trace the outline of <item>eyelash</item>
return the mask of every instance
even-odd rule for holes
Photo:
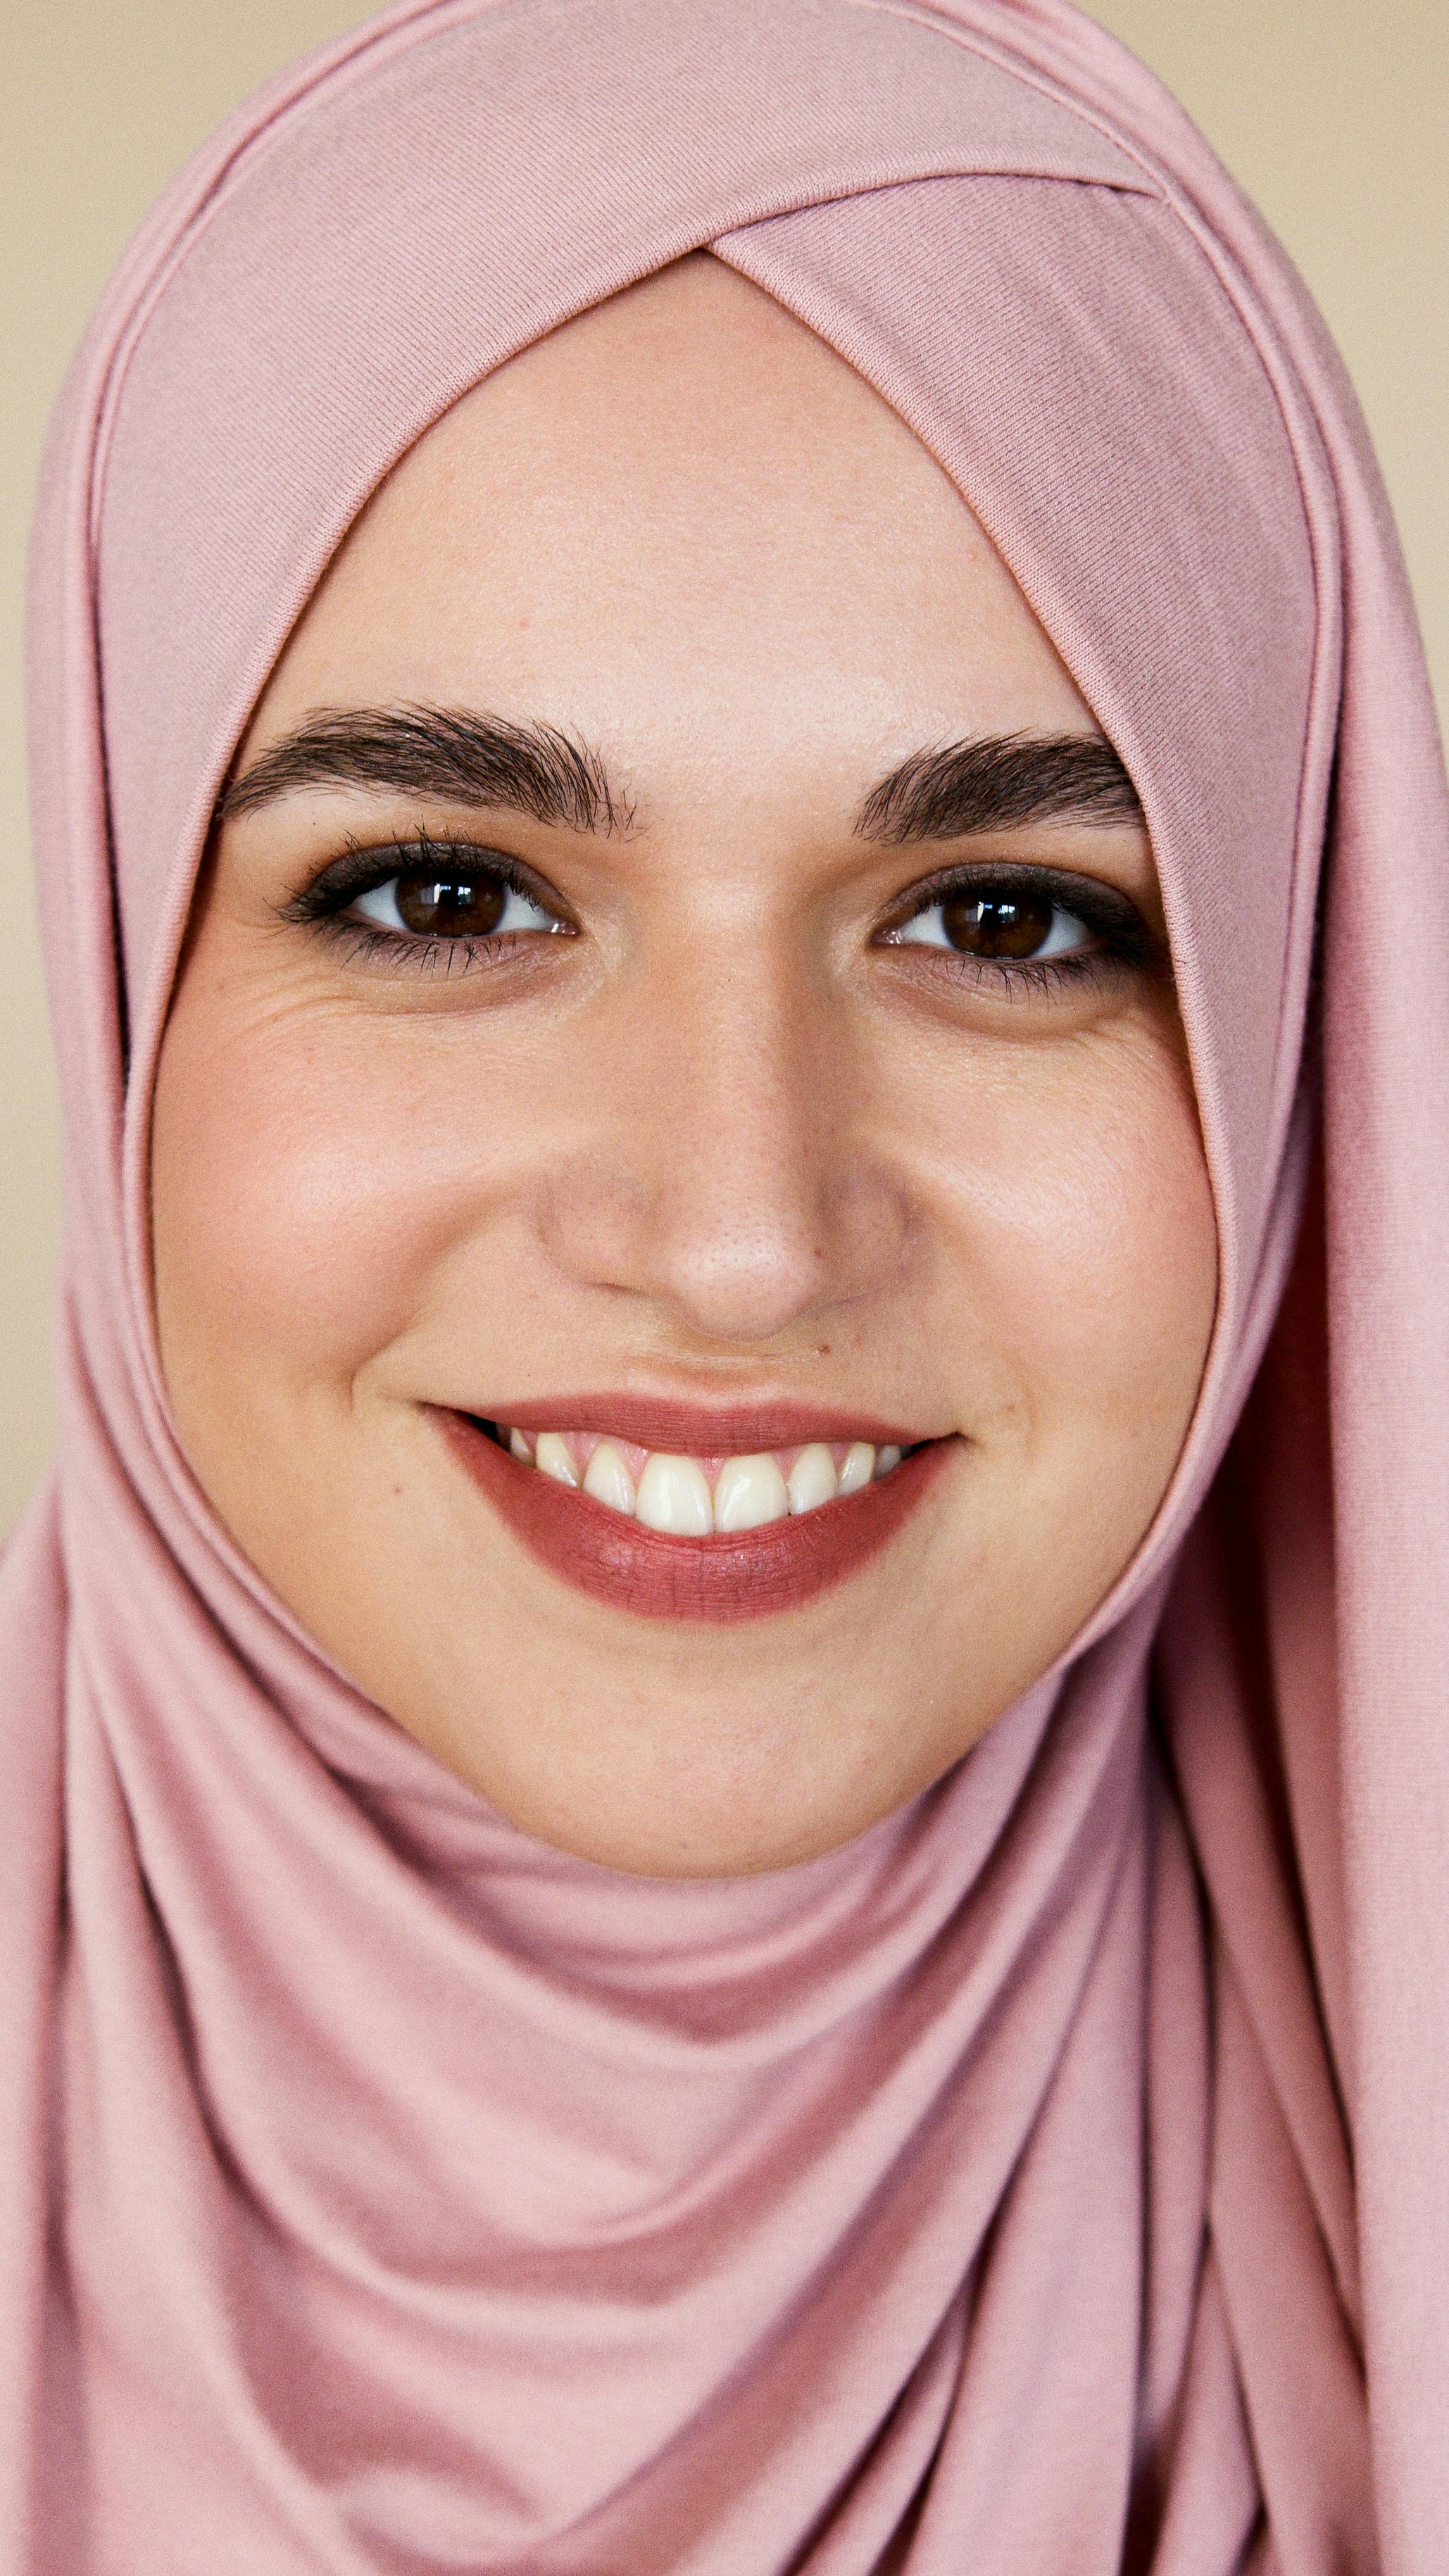
[[[421,829],[406,841],[379,847],[349,842],[345,856],[330,863],[280,911],[282,920],[308,927],[341,946],[347,963],[381,963],[396,971],[450,975],[497,963],[516,952],[520,937],[538,937],[538,933],[468,934],[430,938],[344,917],[351,906],[397,880],[434,874],[441,880],[485,875],[552,915],[563,935],[573,935],[574,927],[544,884],[505,852],[467,842],[436,841]]]
[[[1029,995],[1045,998],[1109,977],[1160,972],[1166,963],[1162,946],[1129,899],[1113,887],[1057,869],[1011,863],[951,867],[911,888],[876,934],[880,945],[913,951],[910,968],[1018,998]],[[577,935],[549,888],[505,852],[468,842],[435,841],[422,829],[406,841],[379,847],[353,843],[281,909],[281,919],[311,928],[342,947],[348,962],[383,964],[396,971],[450,975],[502,962],[541,933],[465,934],[431,938],[344,918],[349,907],[400,878],[484,874],[552,915],[562,934]],[[1017,895],[1044,901],[1092,935],[1094,946],[1044,959],[992,959],[899,936],[909,923],[955,898]]]
[[[1168,968],[1165,948],[1127,896],[1102,881],[1053,868],[1012,862],[952,866],[915,887],[892,913],[883,932],[884,944],[912,950],[912,969],[967,981],[974,990],[988,988],[1012,998],[1047,998],[1117,977],[1160,975]],[[1047,905],[1089,933],[1095,945],[1053,957],[1012,960],[973,957],[969,952],[901,941],[900,934],[909,923],[955,898],[1023,897]]]

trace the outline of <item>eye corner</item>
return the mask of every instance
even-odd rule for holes
[[[348,962],[383,963],[420,973],[457,972],[464,963],[499,964],[535,948],[543,938],[577,936],[578,926],[561,898],[509,852],[453,836],[437,837],[421,825],[412,833],[367,842],[353,836],[276,910],[281,920],[341,944]],[[461,900],[436,906],[432,917],[410,917],[406,892],[430,886],[440,895],[452,888]],[[465,892],[484,883],[490,891],[483,917],[469,920]],[[514,909],[523,909],[531,918],[508,920]]]
[[[878,926],[873,943],[904,957],[916,971],[1014,999],[1063,994],[1067,987],[1172,973],[1166,944],[1125,890],[1103,879],[1028,860],[971,859],[940,868],[897,897]],[[953,906],[967,909],[974,903],[983,913],[994,904],[1001,912],[1001,939],[976,946],[952,936],[947,916]],[[1010,913],[1020,906],[1035,917],[1035,936],[1029,940],[1012,939]],[[940,914],[939,931],[923,926]]]

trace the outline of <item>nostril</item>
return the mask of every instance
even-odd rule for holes
[[[699,1103],[676,1097],[673,1131],[655,1138],[653,1109],[647,1114],[645,1140],[613,1164],[604,1144],[586,1169],[556,1175],[539,1225],[550,1260],[575,1283],[650,1301],[691,1338],[751,1349],[897,1278],[909,1229],[904,1190],[894,1173],[879,1167],[830,1169],[851,1156],[849,1136],[802,1137],[784,1111],[773,1129],[766,1104],[711,1124],[701,1119]]]

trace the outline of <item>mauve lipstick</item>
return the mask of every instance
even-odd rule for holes
[[[954,1444],[869,1417],[800,1403],[764,1402],[705,1407],[649,1397],[581,1395],[544,1401],[526,1397],[491,1408],[486,1422],[529,1430],[594,1431],[666,1453],[713,1459],[825,1442],[866,1441],[909,1451],[897,1468],[853,1494],[753,1529],[698,1538],[658,1532],[509,1455],[479,1417],[439,1406],[434,1416],[459,1461],[534,1559],[579,1589],[613,1607],[649,1618],[714,1623],[773,1615],[801,1606],[855,1573],[884,1547],[921,1501]]]

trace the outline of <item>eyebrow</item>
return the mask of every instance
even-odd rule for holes
[[[467,710],[404,706],[395,708],[321,711],[273,744],[224,789],[216,807],[217,821],[252,812],[296,791],[327,785],[430,795],[456,802],[522,811],[540,822],[588,833],[626,832],[633,823],[633,807],[611,786],[601,758],[589,745],[541,721],[523,723]]]
[[[523,812],[542,823],[600,835],[629,833],[636,819],[632,800],[611,783],[601,755],[587,743],[545,722],[520,723],[480,712],[417,705],[320,711],[269,747],[221,792],[216,820],[253,812],[294,792],[326,785],[431,795],[454,802]],[[1103,824],[1142,820],[1141,802],[1120,756],[1102,735],[1016,733],[967,739],[909,755],[868,793],[855,820],[859,837],[891,845],[941,840],[1055,820]]]
[[[1058,820],[1103,824],[1143,820],[1140,800],[1126,767],[1112,745],[1102,735],[1017,733],[968,739],[908,757],[870,792],[861,808],[856,827],[861,837],[894,844],[949,838]]]

